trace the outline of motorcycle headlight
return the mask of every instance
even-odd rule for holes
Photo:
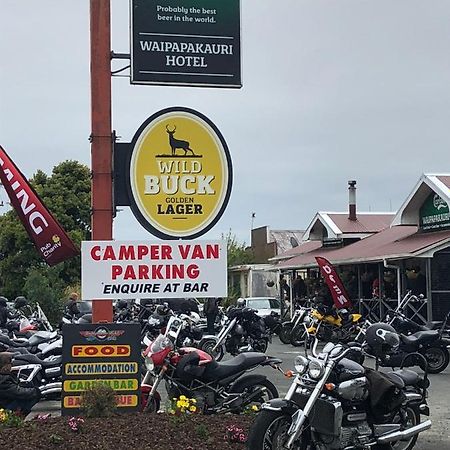
[[[318,361],[317,361],[312,360],[309,364],[308,370],[308,374],[311,378],[315,379],[319,379],[323,374],[324,372],[324,368],[322,364]]]
[[[307,370],[309,362],[309,360],[303,356],[300,355],[296,357],[294,361],[294,366],[297,373],[301,375],[305,373]]]
[[[148,371],[153,371],[154,369],[154,365],[153,361],[151,357],[146,357],[145,360],[145,366]]]

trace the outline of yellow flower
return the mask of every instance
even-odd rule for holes
[[[192,401],[191,402],[194,404],[198,403],[196,402],[198,401],[194,398],[190,400]]]
[[[194,406],[192,406],[188,409],[192,412],[194,412],[198,409]]]
[[[179,401],[180,400],[184,401],[187,400],[186,396],[182,395],[179,397]]]
[[[259,409],[257,405],[252,405],[251,410],[257,412],[255,411],[259,411]]]

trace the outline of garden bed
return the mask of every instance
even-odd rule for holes
[[[16,428],[0,427],[0,449],[15,448],[22,450],[75,449],[106,450],[117,450],[127,448],[133,450],[245,450],[245,443],[236,441],[246,439],[250,424],[253,419],[250,415],[222,415],[208,416],[195,414],[182,418],[171,416],[167,414],[125,414],[107,418],[86,418],[79,426],[79,431],[73,431],[69,425],[69,417],[60,417],[31,420]],[[237,427],[242,429],[242,433],[226,431],[230,428]],[[229,442],[232,434],[234,437],[233,442]]]

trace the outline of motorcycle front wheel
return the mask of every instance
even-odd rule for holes
[[[262,339],[255,340],[253,344],[254,351],[258,352],[265,353],[268,347],[268,340],[264,338],[260,338]]]
[[[430,347],[423,351],[423,354],[426,359],[428,363],[428,372],[432,374],[436,374],[441,372],[446,369],[449,363],[450,357],[447,348],[443,347]]]
[[[283,325],[279,333],[279,337],[282,343],[287,344],[289,344],[291,340],[292,324],[290,323],[286,323],[288,324],[283,324]]]
[[[306,332],[302,325],[301,327],[295,327],[292,329],[290,342],[293,346],[297,347],[303,345],[305,340],[306,334]]]
[[[213,339],[205,339],[205,340],[202,344],[200,349],[205,352],[212,356],[216,361],[220,361],[223,359],[225,352],[224,347],[225,346],[221,345],[214,351],[213,352],[214,345],[215,347],[217,341]]]
[[[247,448],[253,450],[285,450],[287,441],[289,437],[288,432],[292,419],[291,415],[286,414],[281,411],[276,411],[262,410],[257,416],[250,429],[247,444]],[[293,450],[314,450],[308,433],[305,431],[294,444]]]
[[[160,399],[156,397],[149,399],[149,393],[147,392],[142,392],[141,399],[141,411],[147,413],[156,413],[159,411],[160,407]]]

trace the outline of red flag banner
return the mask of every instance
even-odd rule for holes
[[[69,237],[39,198],[37,194],[23,175],[8,156],[3,148],[0,145],[0,180],[6,191],[12,205],[16,211],[30,238],[34,243],[39,253],[49,266],[55,265],[79,254],[79,250],[75,246]]]
[[[322,257],[315,257],[320,269],[321,273],[324,278],[331,293],[335,305],[338,309],[345,308],[351,308],[352,304],[349,296],[339,276],[330,262],[326,259]]]

